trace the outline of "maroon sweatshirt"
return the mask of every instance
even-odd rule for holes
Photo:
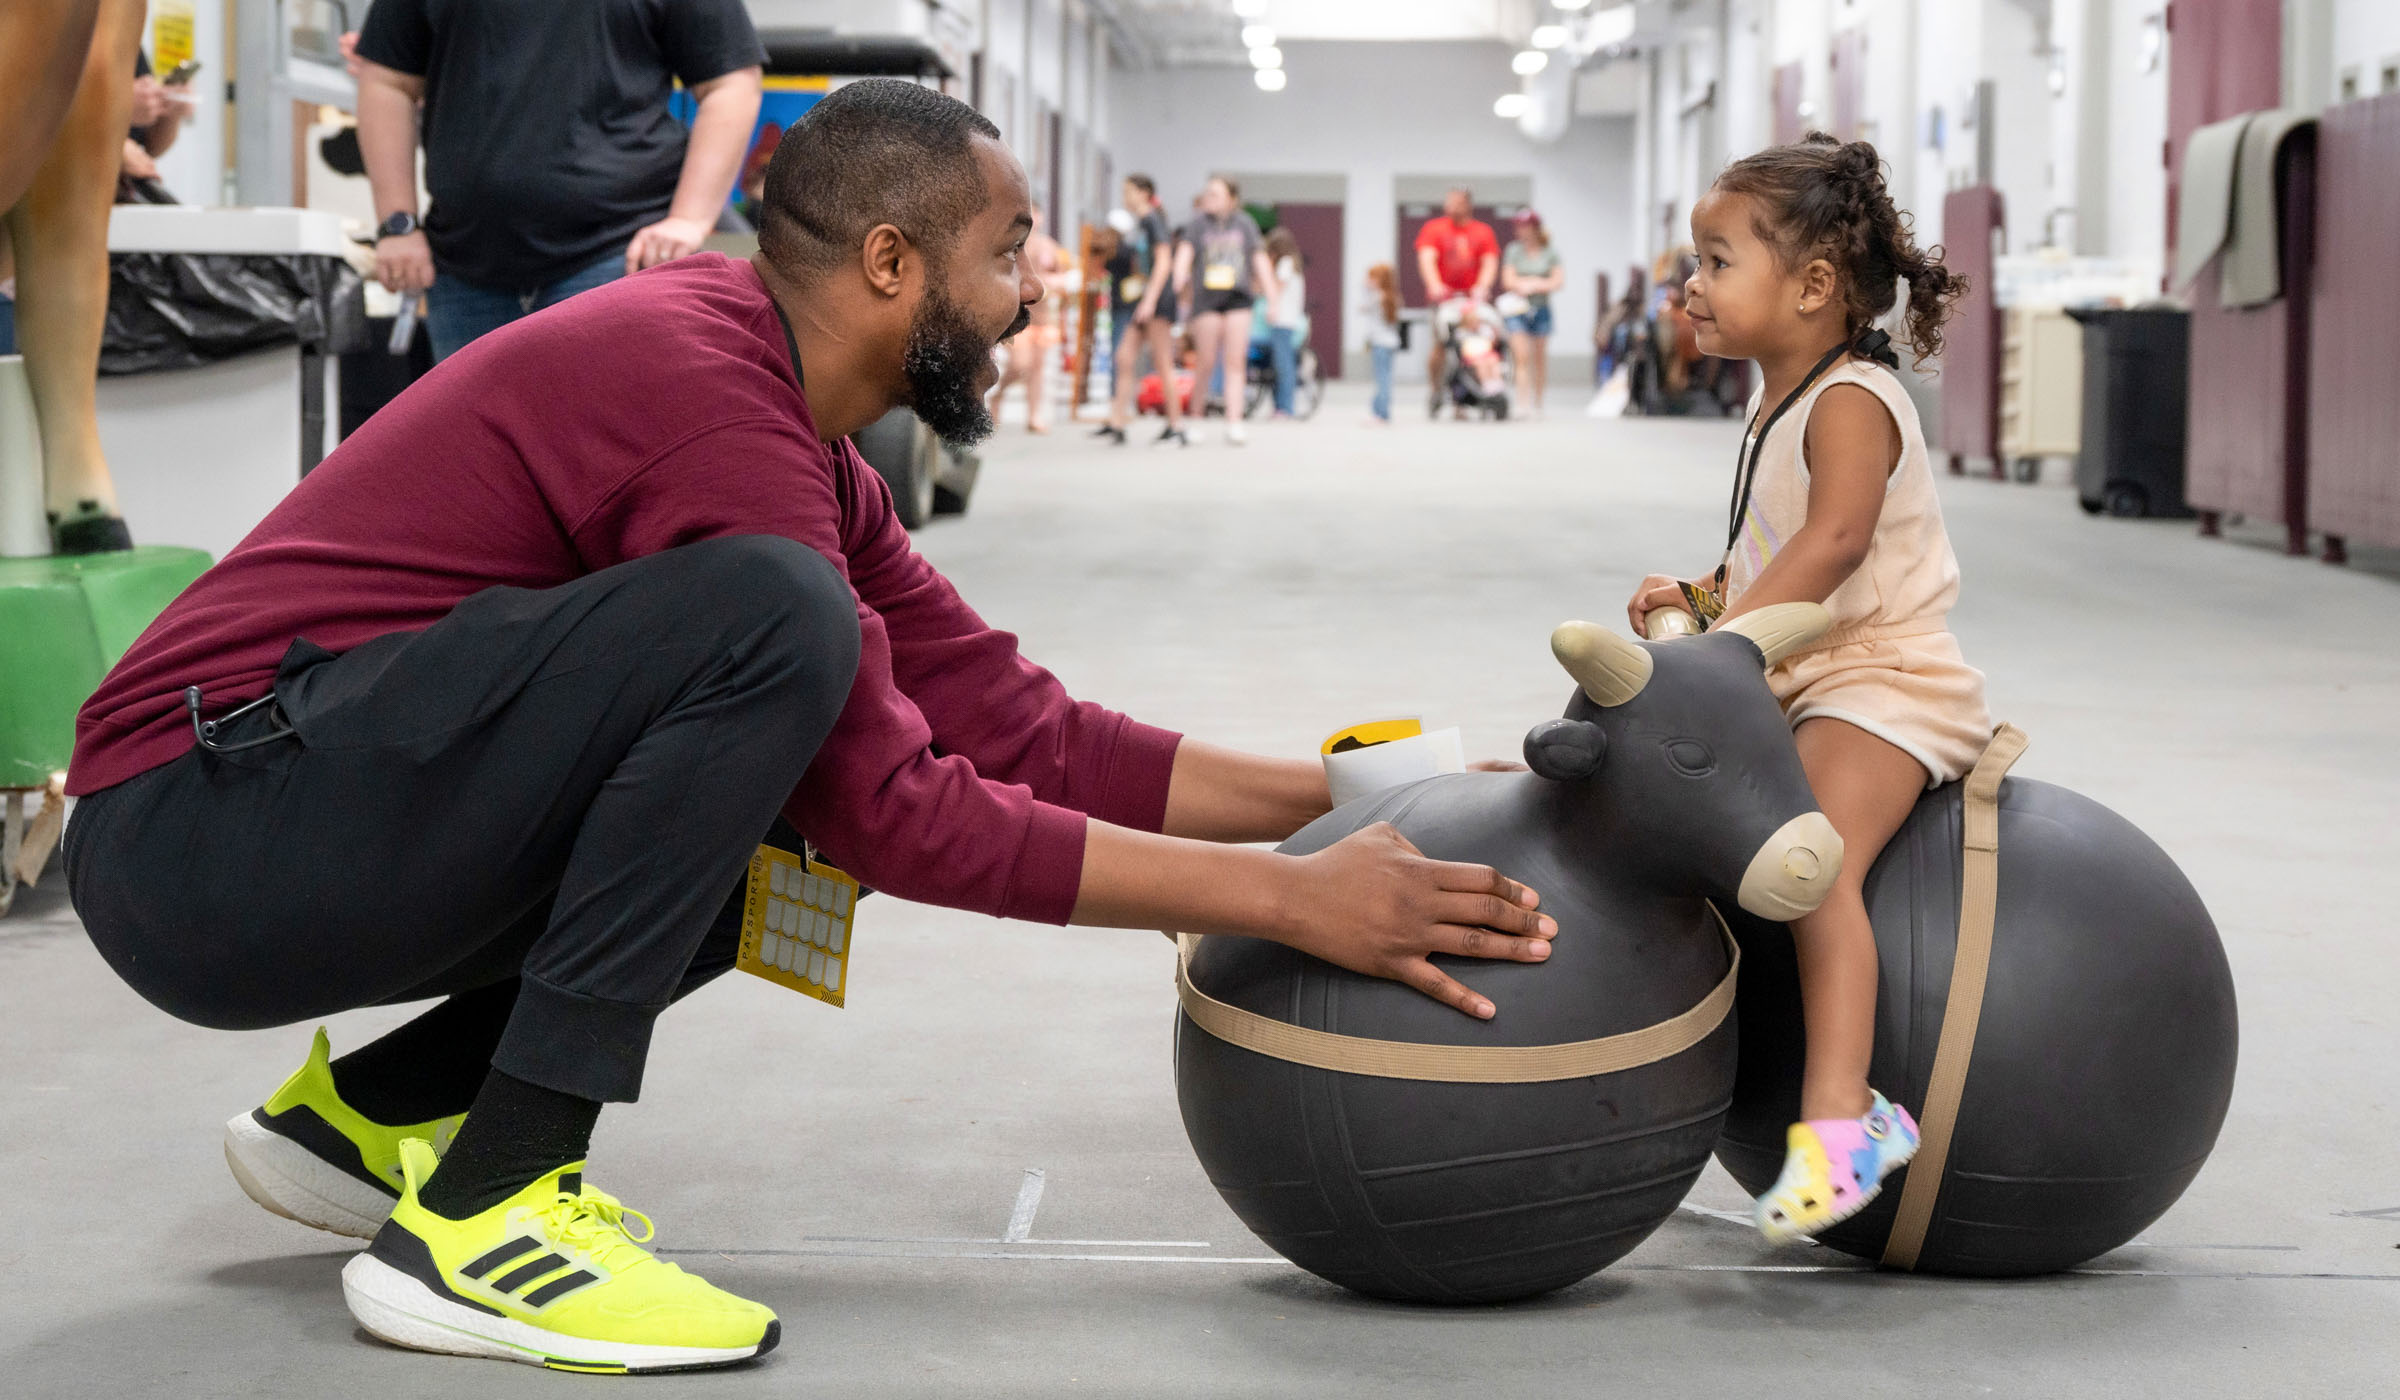
[[[862,882],[914,900],[1064,924],[1079,890],[1086,817],[1157,831],[1179,736],[1070,697],[1054,677],[1021,657],[1014,636],[988,627],[911,545],[883,482],[846,441],[827,446],[816,433],[779,316],[752,266],[703,254],[608,285],[474,342],[401,395],[329,456],[235,550],[193,584],[143,634],[82,708],[67,791],[90,794],[178,758],[194,744],[181,693],[197,683],[213,711],[265,693],[286,647],[301,635],[336,654],[386,632],[423,630],[484,587],[541,588],[669,548],[725,535],[774,534],[809,545],[843,570],[856,596],[862,649],[848,704],[784,810],[795,827]]]

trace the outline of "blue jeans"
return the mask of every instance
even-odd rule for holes
[[[1540,338],[1545,338],[1552,334],[1554,321],[1551,307],[1546,303],[1534,307],[1525,314],[1507,317],[1504,321],[1504,329],[1511,333],[1531,335]]]
[[[1394,364],[1397,352],[1396,347],[1384,345],[1370,345],[1375,388],[1371,406],[1372,415],[1389,422],[1391,415]]]
[[[1297,372],[1295,327],[1269,326],[1268,331],[1269,350],[1275,376],[1274,404],[1277,414],[1290,415],[1294,410]]]
[[[583,292],[623,277],[625,249],[620,246],[584,268],[557,281],[523,291],[498,290],[469,283],[440,270],[426,293],[426,323],[435,360],[442,360],[482,335]]]

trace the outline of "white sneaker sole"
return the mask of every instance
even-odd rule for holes
[[[321,1230],[357,1239],[371,1239],[389,1216],[396,1201],[328,1163],[294,1141],[257,1123],[247,1112],[227,1120],[223,1152],[233,1176],[246,1195],[272,1213]]]
[[[358,1254],[343,1269],[343,1289],[348,1308],[365,1331],[392,1345],[416,1350],[581,1370],[662,1371],[718,1367],[758,1356],[778,1334],[773,1325],[761,1343],[739,1348],[704,1348],[632,1345],[564,1335],[526,1323],[472,1309],[438,1296],[419,1280],[368,1253]]]

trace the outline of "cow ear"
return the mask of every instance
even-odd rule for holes
[[[1538,776],[1554,781],[1580,781],[1592,777],[1602,765],[1608,740],[1599,726],[1587,720],[1557,719],[1535,726],[1526,736],[1523,749],[1526,765]]]

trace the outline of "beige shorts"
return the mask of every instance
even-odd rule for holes
[[[1942,630],[1918,635],[1857,642],[1800,653],[1768,672],[1769,685],[1794,728],[1811,718],[1831,718],[1850,723],[1910,754],[1929,772],[1928,787],[1960,778],[1970,770],[1991,739],[1993,726],[1986,702],[1984,674],[1966,663],[1954,635]]]

